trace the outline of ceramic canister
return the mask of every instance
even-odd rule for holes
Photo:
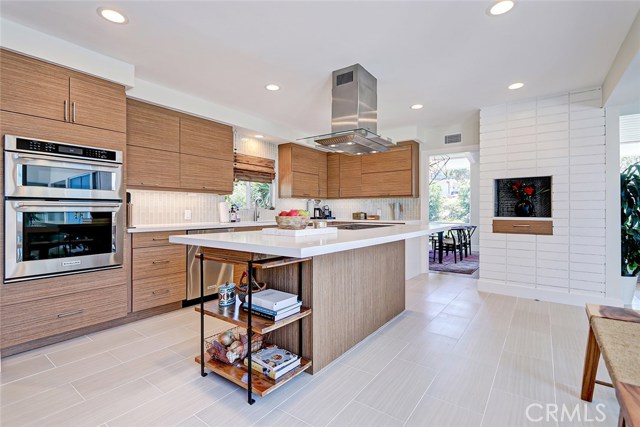
[[[223,307],[228,306],[235,304],[235,284],[226,282],[226,283],[218,287],[219,301],[219,306]]]

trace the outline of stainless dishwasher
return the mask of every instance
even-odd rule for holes
[[[204,292],[205,296],[217,293],[218,286],[227,282],[231,283],[233,280],[233,265],[212,261],[204,260]],[[188,265],[187,278],[187,300],[191,300],[200,297],[200,263],[196,256],[201,250],[201,246],[188,246],[188,250],[187,261]],[[187,235],[216,233],[233,232],[234,228],[225,228],[222,229],[188,230]]]

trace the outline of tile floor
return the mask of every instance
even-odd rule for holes
[[[198,351],[198,315],[189,308],[3,359],[0,392],[0,423],[3,427],[24,426],[155,426],[209,427],[219,426],[428,426],[439,427],[600,426],[616,426],[618,407],[613,390],[597,385],[594,403],[583,402],[578,398],[587,327],[583,308],[481,293],[476,291],[476,278],[433,273],[407,281],[407,310],[317,375],[303,375],[250,407],[245,402],[245,392],[214,374],[201,379],[193,357]],[[226,325],[214,319],[207,319],[207,330],[219,330]],[[556,418],[544,419],[546,405],[557,405]],[[609,380],[605,370],[601,368],[600,379]],[[526,419],[527,407],[532,420]]]

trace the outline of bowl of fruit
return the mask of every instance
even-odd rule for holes
[[[305,229],[309,223],[310,219],[309,211],[304,210],[293,209],[289,211],[284,211],[280,212],[278,216],[275,217],[278,227],[278,228],[282,229],[297,230]]]

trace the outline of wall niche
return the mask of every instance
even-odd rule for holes
[[[552,176],[539,176],[537,177],[527,177],[498,179],[494,180],[495,190],[495,196],[494,217],[552,218]]]

